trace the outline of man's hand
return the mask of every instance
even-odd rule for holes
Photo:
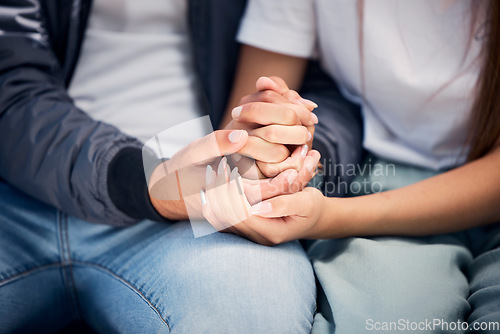
[[[198,199],[200,191],[204,186],[207,165],[219,163],[220,157],[234,153],[240,150],[248,142],[248,133],[243,130],[219,130],[191,143],[178,152],[170,159],[157,166],[151,175],[148,188],[151,201],[156,210],[164,217],[175,220],[188,218],[188,210],[194,215],[202,210]]]
[[[249,142],[249,136],[246,130],[219,130],[191,143],[178,152],[170,159],[157,166],[151,175],[148,188],[151,201],[156,210],[164,217],[175,220],[186,219],[194,219],[203,217],[201,208],[200,193],[205,187],[208,171],[220,169],[221,161],[225,164],[227,160],[224,156],[228,156],[230,160],[234,161],[235,152],[239,151]],[[294,170],[289,170],[272,179],[259,180],[256,174],[246,178],[246,187],[252,191],[255,202],[285,193],[298,191],[310,180],[313,167],[319,159],[319,153],[311,150],[306,158],[303,168],[298,172]]]

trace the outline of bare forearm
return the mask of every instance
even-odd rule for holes
[[[337,237],[341,236],[400,235],[426,235],[452,232],[500,221],[500,150],[498,149],[484,157],[453,170],[406,187],[381,193],[359,197],[343,199],[330,198],[326,199],[325,211],[319,224],[319,230],[322,237]]]

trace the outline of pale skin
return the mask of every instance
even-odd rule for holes
[[[161,215],[167,218],[177,220],[201,217],[202,211],[200,197],[191,196],[204,188],[205,182],[204,178],[207,165],[214,169],[224,155],[231,155],[230,159],[233,165],[239,167],[243,174],[246,189],[253,189],[254,197],[263,200],[283,194],[302,190],[312,177],[320,158],[319,152],[310,149],[314,127],[318,120],[311,112],[316,106],[311,101],[303,100],[296,92],[291,90],[279,79],[275,79],[279,84],[268,78],[262,78],[256,82],[257,92],[247,96],[240,102],[241,108],[237,114],[233,113],[234,119],[222,130],[217,131],[188,145],[168,160],[157,167],[150,178],[149,193],[152,204]],[[214,222],[214,227],[240,235],[267,244],[272,243],[242,223],[235,226]],[[250,158],[256,159],[256,166]],[[231,142],[231,132],[234,138]]]
[[[255,205],[251,209],[252,215],[244,223],[268,242],[265,244],[276,244],[300,238],[316,239],[384,235],[419,236],[453,232],[484,225],[500,222],[500,141],[496,147],[483,157],[436,176],[403,188],[365,196],[350,198],[325,198],[317,189],[307,188],[301,192],[278,196]],[[291,88],[296,88],[300,85],[307,60],[275,54],[248,46],[243,46],[240,66],[245,68],[238,71],[232,101],[238,96],[246,94],[251,82],[263,75],[280,75],[274,69],[279,68]]]

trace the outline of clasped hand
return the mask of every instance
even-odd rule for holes
[[[159,165],[151,175],[149,187],[151,201],[159,213],[170,219],[192,219],[204,217],[219,231],[231,232],[262,244],[271,245],[302,237],[304,233],[296,230],[307,225],[306,221],[315,221],[298,215],[314,216],[314,199],[323,195],[310,187],[299,193],[314,175],[320,156],[317,151],[310,150],[317,118],[312,112],[315,106],[313,102],[302,99],[298,93],[289,89],[280,78],[260,78],[257,82],[257,92],[243,98],[238,106],[232,110],[232,120],[224,130],[216,131],[190,144],[177,153],[169,160]]]

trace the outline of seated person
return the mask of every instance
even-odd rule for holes
[[[233,70],[207,63],[209,59],[200,49],[208,46],[222,64],[234,64],[237,50],[234,35],[245,1],[223,1],[228,11],[213,9],[199,12],[194,4],[188,8],[186,0],[166,1],[95,0],[57,4],[53,2],[21,0],[1,6],[0,67],[0,225],[0,332],[56,331],[75,319],[83,319],[99,332],[255,333],[310,332],[315,308],[315,282],[311,266],[298,241],[274,247],[264,247],[235,235],[218,233],[194,239],[183,204],[150,198],[143,169],[141,150],[146,139],[171,126],[209,113],[216,127],[222,118],[221,101],[227,99],[227,83],[212,86]],[[289,159],[285,144],[304,145],[313,138],[306,135],[290,142],[267,137],[262,127],[271,127],[280,134],[289,132],[287,119],[299,119],[297,113],[310,114],[310,103],[289,100],[287,95],[266,91],[248,96],[244,108],[258,107],[262,111],[252,116],[243,109],[239,121],[209,135],[226,154],[237,153],[257,159],[264,172],[270,172],[269,164],[281,164],[281,171],[294,168],[305,177],[295,182],[302,188],[313,173],[302,166],[307,153],[299,159]],[[214,40],[198,39],[199,24],[213,23]],[[338,142],[327,139],[321,145],[325,152],[334,152]],[[353,124],[353,142],[360,137],[358,119],[345,118]],[[331,86],[330,80],[311,80],[315,87]],[[201,139],[194,147],[198,151],[210,150]],[[335,110],[341,113],[353,107],[337,103]],[[298,127],[314,126],[314,117],[310,115],[308,124],[293,124]],[[209,16],[229,14],[229,21]],[[271,103],[286,100],[288,105],[278,107]],[[216,48],[221,37],[228,48]],[[325,100],[335,100],[339,96],[330,94]]]
[[[323,239],[313,243],[308,252],[321,287],[313,333],[413,332],[438,333],[456,332],[499,333],[500,259],[500,105],[500,1],[375,1],[250,0],[238,37],[243,44],[239,73],[235,83],[236,97],[251,88],[255,78],[272,72],[283,77],[293,90],[299,88],[308,58],[319,57],[323,67],[339,84],[345,96],[362,105],[364,124],[364,147],[368,152],[365,166],[353,166],[358,175],[349,188],[351,198],[328,198],[312,187],[294,194],[286,194],[255,204],[249,209],[253,215],[244,221],[246,226],[263,238],[278,244],[302,238]],[[208,220],[223,216],[224,204],[229,202],[223,196],[211,196],[204,209]],[[213,184],[207,183],[208,194]]]

